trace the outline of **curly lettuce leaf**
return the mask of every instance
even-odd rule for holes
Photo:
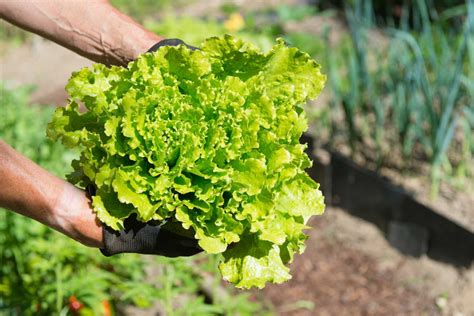
[[[126,67],[107,67],[99,64],[74,72],[66,88],[71,100],[66,107],[57,110],[48,128],[48,135],[53,139],[60,139],[68,146],[81,148],[81,157],[71,163],[75,171],[68,176],[69,181],[80,186],[94,184],[98,191],[92,203],[99,220],[116,230],[122,229],[124,220],[134,213],[140,221],[165,220],[180,224],[186,230],[192,231],[200,246],[208,253],[223,253],[220,269],[224,278],[242,288],[263,287],[266,282],[281,283],[291,277],[285,264],[291,262],[295,253],[301,253],[304,249],[306,222],[313,215],[322,214],[325,203],[317,185],[304,171],[312,164],[298,140],[307,127],[306,117],[301,105],[319,94],[324,84],[325,76],[321,74],[319,65],[306,54],[279,41],[271,50],[265,53],[248,43],[229,36],[210,38],[203,42],[199,50],[191,51],[184,46],[160,48],[157,52],[144,54]],[[78,110],[81,104],[88,110],[83,113]]]

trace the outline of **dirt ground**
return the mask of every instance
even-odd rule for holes
[[[292,280],[285,284],[268,286],[264,290],[264,296],[272,301],[279,315],[440,315],[474,315],[474,269],[458,270],[448,265],[436,262],[425,257],[419,259],[409,258],[399,253],[391,247],[378,229],[373,225],[350,215],[340,209],[328,208],[323,216],[313,218],[311,222],[314,229],[310,230],[305,253],[297,257],[291,266]]]
[[[33,36],[32,40],[21,46],[6,50],[0,61],[0,80],[7,83],[8,86],[13,88],[18,86],[29,85],[36,87],[30,101],[33,103],[57,105],[63,105],[66,103],[67,95],[64,88],[72,72],[92,64],[92,62],[52,42],[45,40],[38,36]]]

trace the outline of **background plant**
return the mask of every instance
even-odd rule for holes
[[[374,30],[378,22],[371,1],[355,1],[345,7],[345,14],[351,38],[328,50],[323,59],[329,78],[330,103],[342,112],[345,124],[341,126],[335,114],[331,129],[332,139],[343,132],[353,154],[371,151],[376,153],[375,161],[379,167],[395,154],[402,162],[401,168],[409,169],[415,160],[427,160],[431,166],[432,192],[436,194],[443,175],[450,175],[453,169],[464,175],[469,172],[469,166],[472,155],[472,132],[474,127],[469,119],[474,101],[472,91],[473,51],[473,1],[466,1],[464,8],[450,13],[449,18],[464,21],[460,23],[445,20],[447,15],[429,10],[425,1],[419,0],[410,8],[406,3],[403,8],[398,26],[391,20],[385,21],[385,25],[393,25],[384,29],[383,38]],[[386,40],[377,46],[370,43],[378,40]],[[332,46],[326,35],[326,47]]]

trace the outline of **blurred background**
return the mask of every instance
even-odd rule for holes
[[[264,290],[239,291],[221,281],[217,268],[218,257],[202,255],[189,259],[172,259],[127,254],[105,259],[97,250],[88,249],[31,220],[0,209],[0,315],[474,315],[474,74],[474,0],[313,1],[295,0],[186,1],[182,0],[110,0],[114,5],[160,35],[180,39],[197,47],[206,37],[231,33],[268,50],[278,37],[308,53],[320,63],[329,80],[321,96],[306,106],[310,128],[302,140],[309,143],[308,153],[315,162],[309,172],[322,186],[328,206],[325,215],[312,219],[306,251],[291,264],[292,280],[282,285],[268,285]],[[65,105],[67,97],[64,87],[72,71],[91,65],[89,61],[52,43],[0,21],[0,137],[18,150],[59,176],[64,176],[75,153],[47,140],[44,131],[55,107]]]

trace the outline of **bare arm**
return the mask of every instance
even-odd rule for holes
[[[101,226],[92,210],[89,199],[84,191],[61,179],[56,177],[40,167],[33,162],[16,151],[0,139],[0,207],[4,207],[36,220],[88,246],[99,247],[103,246]]]
[[[163,39],[151,32],[146,30],[136,22],[113,7],[105,0],[82,0],[78,1],[38,0],[25,1],[15,0],[0,0],[0,17],[11,23],[49,39],[75,52],[96,62],[107,64],[124,65],[146,51],[156,43]]]

